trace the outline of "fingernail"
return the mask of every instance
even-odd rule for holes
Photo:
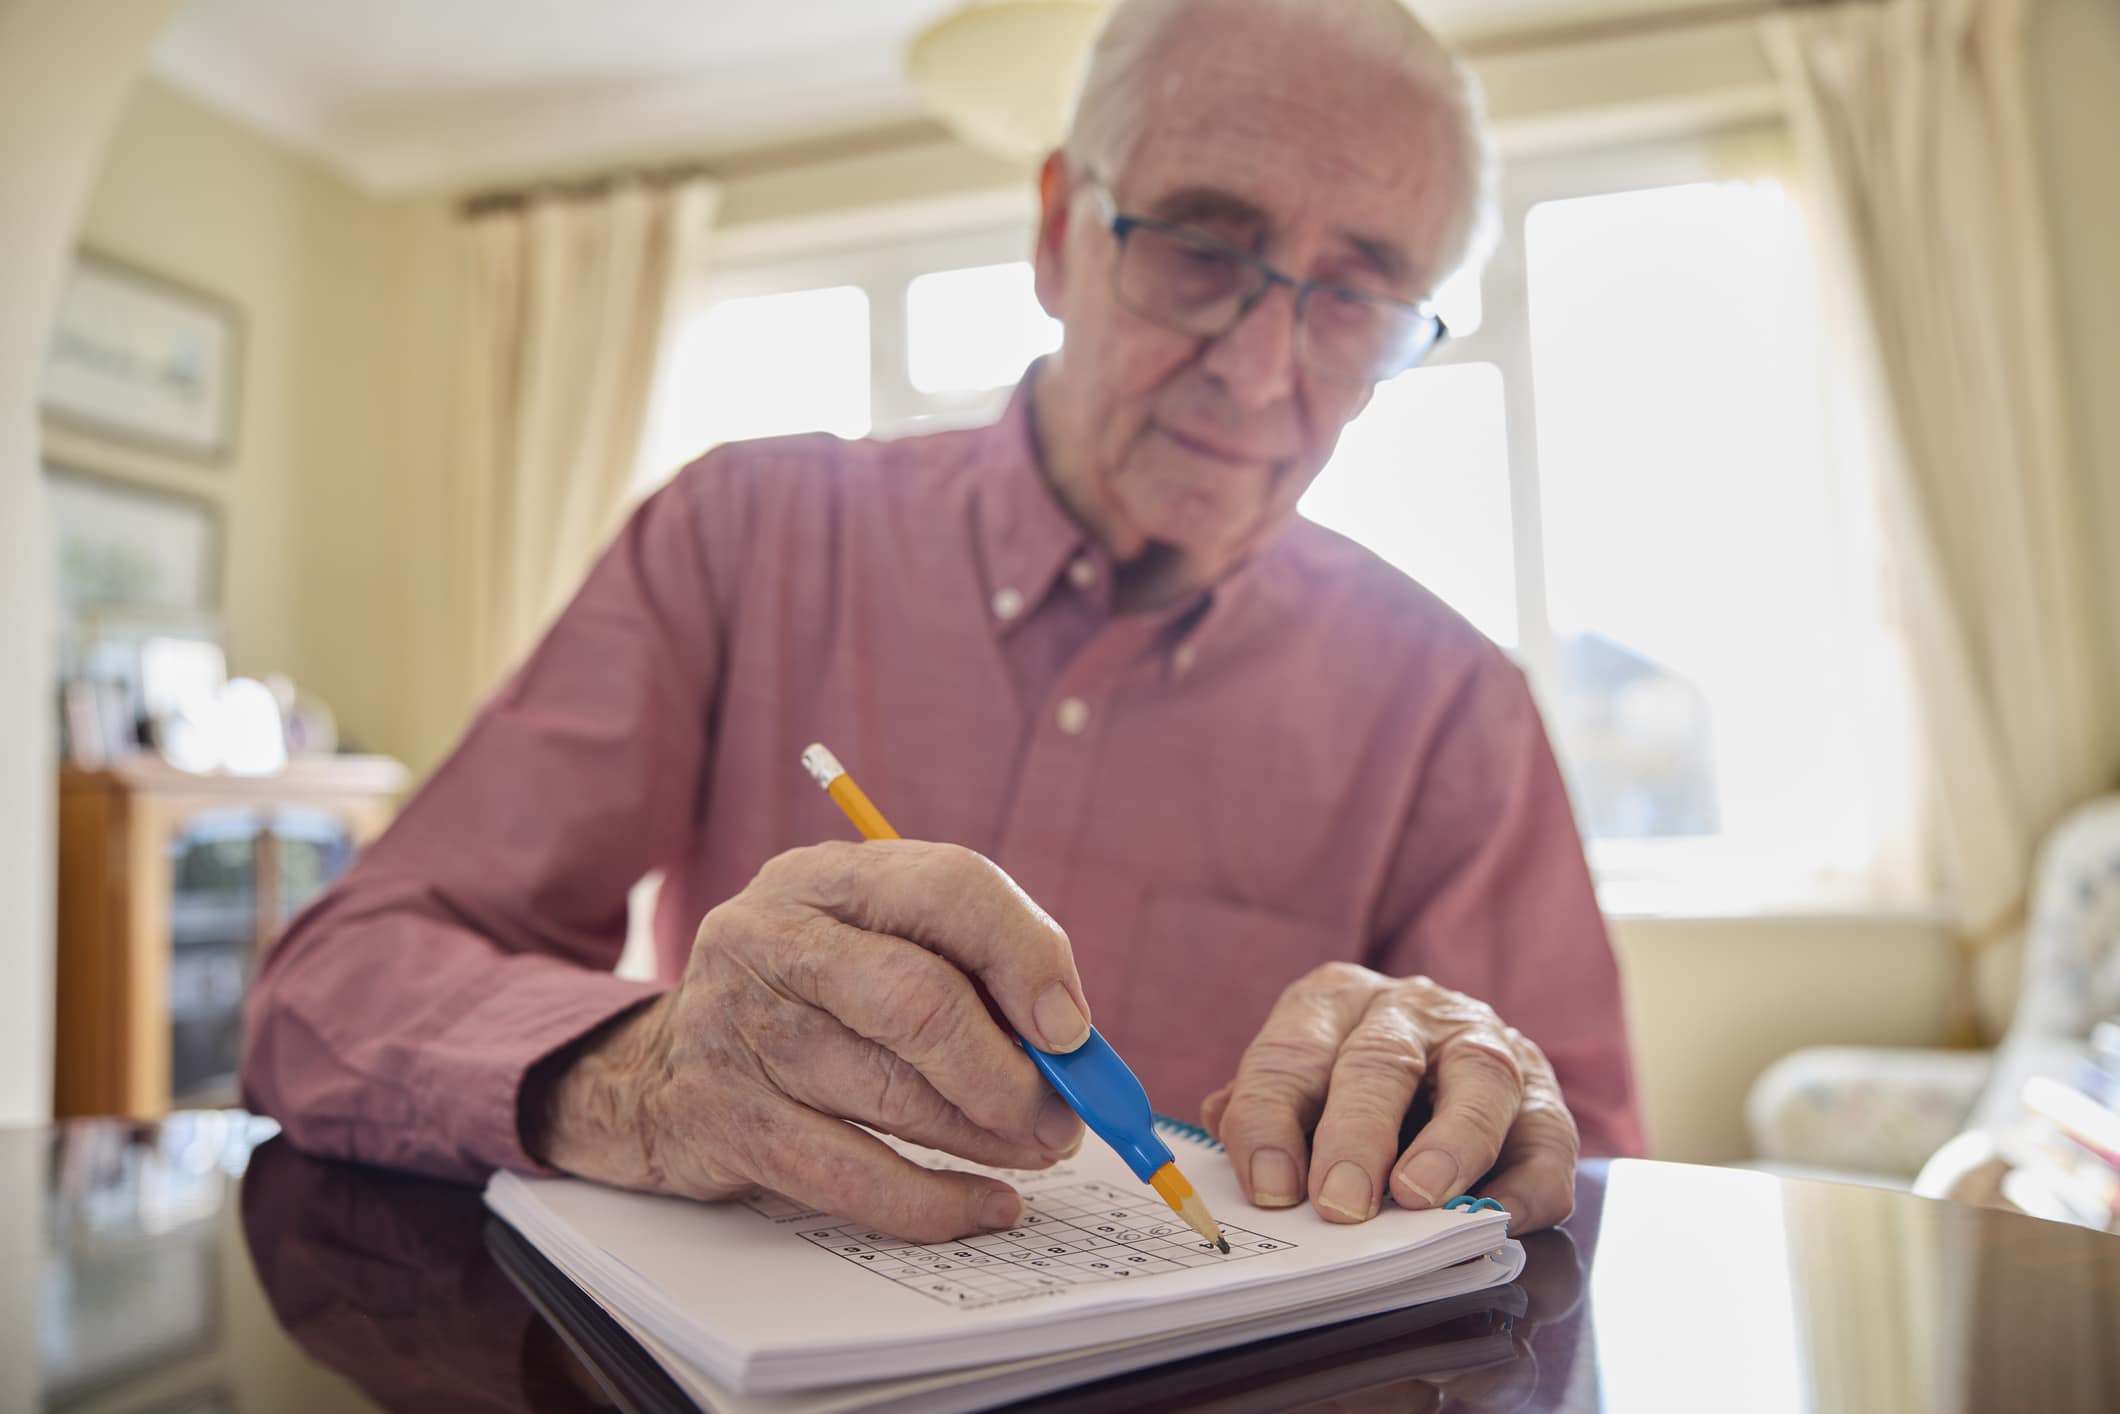
[[[1451,1198],[1459,1173],[1459,1164],[1447,1153],[1440,1150],[1430,1150],[1416,1155],[1401,1167],[1396,1176],[1396,1186],[1418,1201],[1406,1206],[1433,1207]]]
[[[1251,1160],[1250,1173],[1253,1202],[1259,1207],[1289,1207],[1301,1202],[1301,1176],[1292,1158],[1283,1151],[1268,1148],[1255,1152]]]
[[[1041,1103],[1034,1130],[1037,1139],[1046,1150],[1057,1152],[1067,1150],[1079,1141],[1082,1125],[1077,1115],[1057,1093],[1048,1093]]]
[[[1013,1228],[1018,1224],[1022,1209],[1020,1197],[1012,1191],[995,1191],[987,1194],[981,1201],[979,1209],[979,1224],[983,1229],[991,1231]]]
[[[1043,1040],[1043,1049],[1053,1052],[1069,1052],[1077,1048],[1089,1037],[1089,1024],[1064,984],[1054,983],[1043,992],[1034,1005],[1034,1019]]]
[[[1354,1221],[1365,1221],[1376,1212],[1376,1196],[1369,1175],[1354,1161],[1340,1161],[1329,1171],[1319,1196],[1320,1205]]]

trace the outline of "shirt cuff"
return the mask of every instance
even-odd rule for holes
[[[432,1107],[428,1132],[443,1138],[456,1167],[482,1174],[498,1168],[541,1174],[557,1172],[533,1158],[523,1146],[519,1117],[522,1090],[532,1067],[607,1023],[670,990],[666,984],[628,980],[545,956],[524,954],[511,957],[500,967],[493,991],[425,1049],[422,1094]]]

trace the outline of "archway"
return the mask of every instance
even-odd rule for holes
[[[0,0],[0,1124],[42,1122],[51,1103],[54,850],[48,595],[36,390],[51,323],[83,208],[125,99],[154,39],[181,0]],[[33,1373],[34,1359],[15,1364]]]

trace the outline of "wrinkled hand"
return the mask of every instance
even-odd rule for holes
[[[1484,1004],[1423,978],[1395,979],[1356,965],[1335,962],[1315,970],[1286,989],[1241,1061],[1234,1081],[1205,1100],[1203,1122],[1226,1145],[1240,1183],[1261,1207],[1291,1206],[1308,1198],[1328,1221],[1359,1222],[1376,1214],[1386,1185],[1402,1208],[1429,1208],[1474,1189],[1504,1205],[1518,1234],[1557,1224],[1572,1210],[1579,1136],[1550,1065],[1539,1048]],[[1419,1095],[1432,1101],[1432,1113],[1401,1154],[1401,1130]]]
[[[543,1091],[525,1098],[527,1143],[553,1166],[606,1183],[703,1199],[731,1198],[761,1187],[907,1239],[936,1242],[1017,1224],[1022,1201],[1004,1182],[913,1165],[848,1120],[986,1165],[1041,1169],[1080,1145],[1083,1129],[979,995],[976,977],[1015,1030],[1048,1050],[1074,1050],[1088,1035],[1088,1010],[1066,935],[995,864],[956,846],[899,841],[820,845],[775,857],[743,892],[706,915],[679,986],[583,1045]]]

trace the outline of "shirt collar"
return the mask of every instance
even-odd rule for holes
[[[1108,558],[1071,516],[1047,482],[1040,467],[1032,420],[1031,397],[1040,365],[1034,363],[1014,391],[1000,419],[985,431],[982,460],[987,464],[976,494],[975,521],[991,609],[1004,632],[1031,615],[1044,602],[1069,564],[1085,555],[1098,567],[1099,582],[1108,596],[1111,571]]]
[[[1044,359],[1030,365],[999,419],[984,431],[980,457],[987,470],[979,481],[974,515],[991,611],[1003,633],[1032,615],[1045,602],[1072,561],[1086,557],[1098,570],[1098,594],[1108,608],[1113,568],[1107,553],[1069,514],[1047,481],[1040,464],[1033,422],[1034,387]],[[1253,609],[1288,588],[1288,536],[1284,528],[1245,562],[1199,597],[1144,617],[1155,624],[1154,638],[1179,673],[1188,670],[1201,654],[1229,637]]]

